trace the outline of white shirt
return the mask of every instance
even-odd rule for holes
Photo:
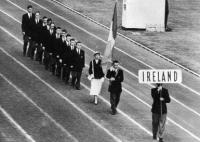
[[[32,16],[32,13],[28,13],[29,20]]]

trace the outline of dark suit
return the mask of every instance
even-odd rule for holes
[[[79,54],[77,50],[78,50],[77,48],[75,52],[74,63],[75,63],[74,66],[74,71],[72,73],[72,85],[76,85],[74,86],[78,89],[80,89],[80,82],[82,71],[85,66],[85,52],[81,49]]]
[[[53,48],[52,63],[52,72],[53,74],[56,73],[55,75],[60,76],[60,68],[61,70],[59,60],[61,55],[61,51],[62,41],[61,36],[56,37],[56,33],[53,40]]]
[[[41,62],[42,60],[42,49],[41,42],[42,44],[41,34],[40,36],[42,29],[42,21],[40,18],[39,20],[36,24],[36,20],[34,20],[33,29],[33,40],[35,43],[35,47],[32,48],[32,54],[34,54],[35,49],[37,49],[36,58],[36,60]]]
[[[113,113],[116,113],[116,109],[120,100],[120,96],[122,91],[122,87],[121,83],[122,83],[124,79],[123,72],[121,69],[119,69],[116,71],[111,67],[107,72],[106,78],[107,77],[109,79],[113,78],[115,79],[114,81],[110,81],[109,87],[108,90],[110,93],[110,98],[111,108]]]
[[[66,44],[68,43],[63,43],[62,46],[64,50],[62,55],[63,63],[63,77],[66,83],[68,83],[70,75],[70,55],[69,54],[70,50],[70,46],[68,45]]]
[[[45,65],[45,69],[49,69],[49,67],[51,71],[52,69],[52,60],[53,56],[52,58],[53,48],[53,42],[55,34],[55,30],[54,29],[51,35],[50,30],[47,30],[47,34],[45,35],[48,37],[45,38],[46,40],[45,55],[44,63]]]
[[[26,33],[23,35],[24,42],[23,49],[23,54],[25,57],[25,54],[26,56],[28,41],[31,46],[31,41],[32,33],[33,29],[32,31],[32,25],[35,18],[35,16],[33,13],[32,15],[29,19],[28,13],[27,13],[23,15],[22,18],[22,26],[21,24],[22,32]],[[30,56],[29,54],[28,52],[28,56]]]
[[[157,137],[157,133],[159,129],[159,138],[163,138],[164,131],[165,127],[166,118],[167,114],[167,107],[166,103],[169,103],[170,101],[170,99],[169,94],[167,89],[163,88],[162,89],[162,90],[158,92],[158,88],[155,88],[151,89],[151,95],[153,99],[152,110],[151,108],[152,114],[152,127],[153,139],[156,139]],[[160,99],[161,97],[165,99],[162,102]]]

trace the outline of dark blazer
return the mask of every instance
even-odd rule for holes
[[[78,52],[76,51],[74,62],[75,62],[75,69],[77,72],[81,72],[82,70],[85,66],[85,54],[84,50],[81,49],[80,52],[80,54],[76,53]]]
[[[62,48],[61,50],[62,46],[62,41],[61,36],[58,38],[57,39],[55,34],[54,36],[53,43],[53,55],[56,56],[58,55],[61,56]]]
[[[72,66],[74,67],[70,68],[71,71],[75,71],[75,67],[74,69],[75,65],[75,61],[76,53],[76,47],[74,47],[73,51],[70,46],[69,48],[68,52],[69,50],[68,55],[68,62],[69,64],[67,65]]]
[[[70,58],[69,54],[70,50],[70,45],[69,47],[66,43],[62,45],[63,47],[64,49],[65,47],[63,54],[62,53],[63,64],[66,64],[66,66],[69,66],[70,62],[69,64],[70,59],[68,58]]]
[[[32,29],[33,21],[34,23],[35,16],[33,13],[31,18],[28,17],[28,13],[27,13],[23,15],[22,18],[22,25],[21,23],[22,32],[25,32],[25,36],[26,35],[30,37],[31,37],[31,34],[33,30]]]
[[[151,95],[153,99],[152,110],[151,108],[152,113],[161,114],[161,104],[160,97],[162,96],[164,99],[164,101],[162,101],[162,114],[166,114],[167,112],[167,107],[166,103],[169,103],[170,101],[170,97],[167,89],[163,88],[162,89],[159,94],[159,92],[158,92],[157,88],[153,88],[152,90],[151,88]]]
[[[42,21],[40,18],[39,23],[36,23],[35,18],[34,21],[32,25],[33,32],[31,33],[33,33],[32,36],[33,40],[39,44],[41,43],[40,35],[42,28]]]
[[[49,32],[48,34],[47,26],[43,26],[42,24],[41,30],[39,35],[40,37],[41,42],[45,48],[47,48],[47,44],[48,36]]]
[[[119,69],[118,70],[117,72],[116,72],[110,68],[111,69],[108,69],[106,77],[109,79],[113,77],[114,78],[116,79],[114,81],[110,81],[110,82],[109,86],[108,91],[112,93],[121,93],[122,91],[122,87],[121,83],[123,82],[124,78],[123,74],[123,70]]]
[[[99,60],[97,64],[95,61],[96,60],[92,60],[90,63],[89,70],[89,74],[91,74],[89,75],[94,74],[94,78],[96,79],[100,79],[100,78],[104,77],[103,68],[102,70],[101,60]],[[93,69],[91,68],[94,68],[94,73],[93,74]],[[94,67],[93,66],[94,64]]]
[[[49,53],[53,53],[54,52],[53,49],[53,43],[55,36],[55,31],[54,29],[52,34],[50,34],[50,30],[48,30],[47,38],[47,42],[45,43],[47,43],[47,47],[44,49]]]

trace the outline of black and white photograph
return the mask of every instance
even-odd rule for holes
[[[200,13],[200,0],[194,0],[0,0],[0,142],[200,142]]]

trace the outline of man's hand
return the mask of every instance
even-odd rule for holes
[[[114,81],[115,79],[116,78],[112,77],[111,76],[110,81]]]
[[[164,101],[164,98],[162,97],[160,97],[160,101]]]
[[[59,62],[62,63],[62,59],[60,59]]]

